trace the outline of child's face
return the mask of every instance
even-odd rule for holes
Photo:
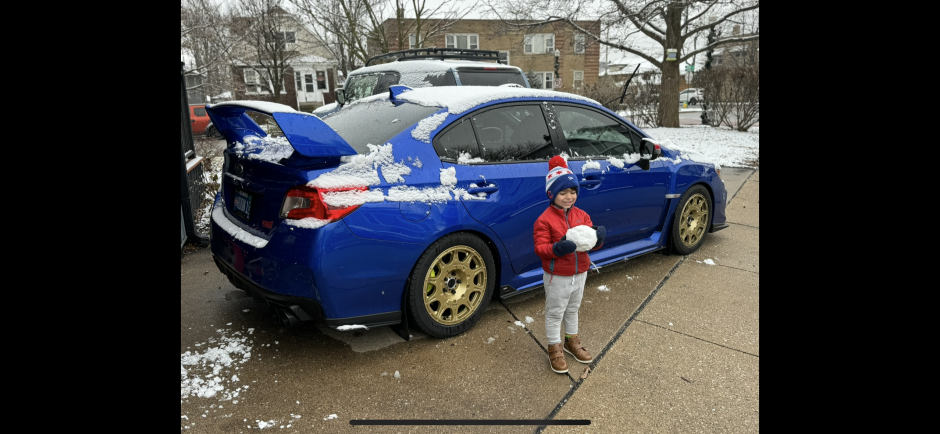
[[[572,188],[560,192],[556,198],[555,203],[558,206],[566,210],[570,209],[575,203],[577,201],[578,195],[576,189]]]

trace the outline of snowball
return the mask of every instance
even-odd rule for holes
[[[579,226],[569,230],[567,234],[567,240],[572,241],[577,245],[577,252],[586,252],[594,248],[598,242],[596,231],[590,227],[586,226]]]

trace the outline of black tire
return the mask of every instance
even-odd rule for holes
[[[220,139],[222,136],[214,126],[209,126],[204,133],[205,136],[212,139]]]
[[[410,317],[423,332],[434,338],[448,338],[462,334],[474,326],[486,311],[495,290],[496,270],[494,259],[485,242],[473,235],[459,233],[447,236],[432,244],[419,259],[407,283],[408,308]]]
[[[693,98],[690,103],[690,105],[694,106],[698,104],[698,100],[694,98]]]
[[[677,207],[671,232],[673,245],[675,252],[681,255],[690,255],[699,249],[704,243],[711,228],[713,216],[713,204],[712,197],[708,190],[702,185],[696,185],[688,190],[681,199]]]

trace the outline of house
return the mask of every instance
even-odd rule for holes
[[[259,17],[248,17],[235,20],[234,32],[244,37],[233,53],[235,59],[233,65],[234,98],[240,100],[257,100],[275,102],[293,107],[302,111],[311,111],[318,107],[335,102],[334,92],[337,82],[336,65],[325,45],[308,27],[290,13],[276,7]]]
[[[532,88],[555,89],[575,92],[597,82],[599,73],[600,51],[598,44],[592,43],[589,35],[577,31],[563,22],[548,23],[534,30],[520,31],[508,30],[501,20],[467,20],[458,20],[445,31],[431,37],[426,41],[419,41],[418,35],[411,35],[408,46],[398,47],[396,38],[390,37],[392,51],[419,48],[440,48],[473,49],[499,51],[505,63],[521,68],[529,76]],[[575,24],[597,36],[600,31],[600,21],[582,21]],[[387,34],[398,34],[399,21],[390,18],[384,24]],[[401,20],[402,28],[409,28],[414,20]],[[433,28],[436,21],[427,19],[425,28]],[[556,51],[558,55],[558,64],[556,68]]]

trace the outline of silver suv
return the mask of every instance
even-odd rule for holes
[[[529,84],[523,72],[520,68],[502,64],[498,51],[440,49],[419,49],[387,54],[370,59],[365,67],[350,73],[343,88],[336,91],[339,108],[354,101],[370,96],[386,92],[394,85],[402,85],[414,88],[445,86],[515,86],[529,88]],[[395,58],[394,62],[370,66],[375,62]]]

